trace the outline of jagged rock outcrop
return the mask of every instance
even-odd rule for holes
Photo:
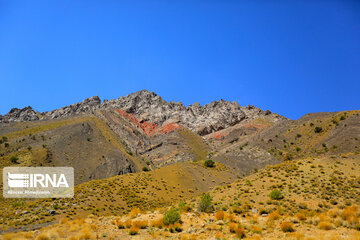
[[[94,96],[84,100],[81,102],[66,106],[59,109],[47,112],[41,114],[51,118],[52,119],[61,117],[65,117],[70,115],[84,113],[92,113],[92,112],[100,107],[101,101],[99,97],[98,96]]]
[[[166,102],[159,96],[152,92],[145,90],[143,90],[138,92],[122,97],[108,101],[104,101],[101,105],[101,108],[109,109],[120,108],[129,113],[133,114],[137,117],[146,121],[155,123],[159,126],[170,123],[178,123],[201,135],[205,135],[234,125],[245,119],[253,119],[262,115],[272,115],[274,122],[285,118],[277,114],[267,112],[255,107],[241,107],[238,103],[221,100],[212,102],[203,106],[198,103],[191,104],[187,108],[180,102]]]
[[[39,118],[37,114],[32,108],[32,107],[29,106],[21,109],[15,108],[11,109],[8,113],[3,116],[0,115],[0,122],[8,123],[9,122],[31,121],[39,120]]]
[[[274,122],[285,118],[277,114],[262,110],[253,106],[244,107],[235,102],[229,102],[224,100],[214,101],[203,106],[198,103],[191,104],[187,108],[180,102],[167,102],[153,92],[142,90],[117,99],[101,101],[98,96],[91,97],[86,99],[81,102],[74,104],[52,111],[42,113],[43,117],[51,119],[65,117],[76,114],[87,113],[92,113],[99,109],[121,109],[130,114],[132,114],[142,121],[146,121],[161,126],[172,123],[176,123],[185,127],[201,135],[205,135],[234,125],[245,119],[253,119],[262,116],[270,116],[270,120]],[[11,118],[20,121],[25,121],[38,120],[31,117],[26,118]]]

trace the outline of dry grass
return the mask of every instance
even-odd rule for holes
[[[50,236],[49,238],[48,234],[42,233],[38,235],[35,239],[36,240],[50,240]]]
[[[342,215],[340,215],[343,220],[347,220],[349,218],[353,216],[356,216],[357,214],[357,207],[355,206],[349,206],[344,209],[343,210],[341,214]]]
[[[318,225],[319,229],[324,230],[329,230],[333,229],[333,225],[330,223],[326,221],[320,221]]]
[[[243,228],[239,227],[235,229],[235,233],[238,239],[239,237],[240,239],[244,237],[245,237],[246,233],[245,235],[245,230]]]
[[[135,235],[139,233],[139,228],[138,227],[133,225],[129,230],[129,235]]]
[[[226,217],[227,220],[231,222],[234,222],[235,220],[235,218],[233,214],[227,214]]]
[[[140,209],[136,207],[134,208],[129,212],[129,216],[130,218],[134,218],[139,214],[141,213]]]
[[[273,211],[275,212],[271,212],[268,216],[268,219],[271,220],[277,220],[282,216],[277,212],[279,211]]]
[[[232,222],[231,222],[228,224],[229,230],[231,233],[235,233],[237,228],[238,228],[237,224]]]
[[[159,219],[155,220],[154,220],[150,222],[150,226],[158,228],[163,228],[164,226],[164,224],[162,218]]]
[[[288,222],[282,222],[280,225],[281,230],[284,232],[294,232],[295,230],[295,229],[292,223]]]
[[[307,218],[305,214],[300,212],[296,214],[297,219],[301,221],[305,221]]]
[[[134,226],[141,229],[144,229],[148,227],[148,221],[146,220],[136,220],[138,221],[133,221],[132,226]]]
[[[225,213],[222,211],[218,211],[220,212],[216,212],[215,215],[215,219],[218,220],[223,220],[225,216]]]

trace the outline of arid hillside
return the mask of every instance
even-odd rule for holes
[[[182,103],[166,102],[154,93],[145,90],[117,99],[102,102],[97,96],[72,105],[44,113],[35,112],[32,108],[14,109],[0,118],[0,167],[13,166],[72,166],[75,171],[75,197],[70,199],[0,199],[0,231],[3,239],[156,239],[353,239],[359,239],[360,221],[360,110],[329,113],[310,113],[297,120],[290,120],[268,110],[264,111],[253,106],[244,106],[222,100],[202,106],[195,104],[185,107]]]

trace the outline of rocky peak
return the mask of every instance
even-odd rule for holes
[[[39,120],[39,118],[35,111],[32,109],[33,108],[29,106],[21,109],[16,108],[12,108],[8,113],[3,116],[0,115],[0,122],[6,122],[4,123],[11,122],[28,121],[32,121]]]
[[[219,101],[214,101],[203,106],[198,103],[191,104],[187,108],[180,102],[166,102],[159,96],[152,92],[145,90],[143,90],[132,94],[102,103],[101,109],[115,109],[119,108],[134,115],[139,118],[149,122],[153,122],[160,126],[171,123],[178,123],[196,132],[201,135],[205,135],[234,125],[245,119],[252,119],[262,115],[266,115],[267,113],[258,108],[253,107],[249,109],[242,107],[236,102],[229,102],[222,99]],[[276,114],[273,114],[274,120],[284,118]]]
[[[51,119],[68,116],[70,115],[84,113],[91,113],[100,107],[101,101],[99,97],[98,96],[94,96],[84,100],[81,102],[66,106],[59,109],[47,112],[42,113],[42,115],[44,115],[51,118]]]

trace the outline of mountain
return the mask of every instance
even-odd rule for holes
[[[74,239],[92,239],[100,234],[97,229],[106,235],[116,239],[117,233],[125,239],[130,238],[128,230],[109,227],[120,220],[113,216],[121,216],[121,221],[127,221],[129,211],[139,208],[144,213],[136,216],[151,221],[157,216],[162,216],[167,208],[172,205],[179,210],[188,205],[190,213],[182,213],[184,233],[173,234],[169,228],[153,228],[155,239],[176,238],[191,239],[197,237],[207,239],[217,233],[222,238],[234,238],[234,231],[230,230],[231,223],[244,230],[247,236],[254,237],[261,236],[266,239],[286,237],[278,228],[283,221],[294,223],[296,229],[319,232],[315,218],[324,219],[333,227],[337,226],[346,236],[356,230],[359,216],[356,211],[353,220],[328,219],[329,211],[341,211],[347,207],[360,205],[359,192],[360,110],[336,112],[309,113],[297,120],[291,120],[272,112],[251,106],[241,106],[235,102],[220,100],[202,106],[196,102],[186,107],[181,103],[167,102],[154,93],[144,90],[117,99],[101,101],[98,97],[91,97],[81,102],[51,111],[39,113],[30,107],[22,109],[14,109],[0,118],[0,167],[13,166],[73,166],[75,171],[75,195],[73,199],[0,199],[0,231],[11,232],[37,229],[66,219],[75,220],[70,224],[76,224],[77,218],[94,224],[93,229],[83,222],[75,229],[65,223],[43,231],[48,235],[58,226],[64,236]],[[211,213],[198,213],[198,195],[208,191],[215,201]],[[280,190],[285,197],[283,201],[274,201],[268,197],[272,190]],[[214,210],[232,216],[235,220],[223,219],[215,222]],[[305,225],[305,221],[295,222],[294,217],[298,213],[305,214],[312,222]],[[90,233],[89,238],[79,236],[85,232],[80,228],[86,228]],[[151,236],[148,227],[138,238]],[[272,213],[280,215],[275,220],[265,214]],[[323,201],[331,201],[331,207],[317,207],[326,205]],[[35,230],[34,237],[40,237],[40,233]],[[214,167],[206,164],[214,160]]]
[[[242,107],[235,102],[229,102],[222,100],[212,102],[203,106],[195,103],[187,107],[180,103],[166,102],[159,95],[144,90],[116,99],[102,102],[98,97],[91,97],[81,102],[52,111],[40,113],[36,112],[30,107],[22,109],[14,109],[0,118],[0,135],[9,141],[0,146],[1,167],[11,165],[10,157],[15,156],[19,158],[18,166],[74,166],[76,175],[76,183],[85,182],[92,179],[99,179],[127,173],[138,172],[145,168],[152,169],[182,161],[206,159],[211,152],[212,146],[204,137],[223,129],[228,129],[239,124],[261,119],[271,125],[287,119],[269,111],[264,111],[252,106]],[[263,161],[250,165],[245,169],[236,169],[244,174],[255,167],[261,168],[268,164],[273,163],[273,159],[268,157]]]

